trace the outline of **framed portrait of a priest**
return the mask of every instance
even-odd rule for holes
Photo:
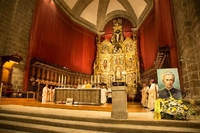
[[[182,96],[180,86],[180,82],[178,73],[178,69],[176,68],[167,68],[163,69],[157,69],[158,84],[159,88],[159,90],[158,88],[159,98],[163,98],[167,99],[171,97],[177,100],[182,99]]]

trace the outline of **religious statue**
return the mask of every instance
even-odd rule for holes
[[[121,31],[120,30],[116,30],[114,34],[115,35],[114,38],[115,36],[115,41],[118,42],[119,42],[119,41],[121,37],[120,33],[121,35]]]
[[[103,65],[103,66],[106,71],[107,68],[107,64],[108,66],[107,60],[104,60]]]
[[[125,66],[129,69],[132,68],[132,58],[128,58],[130,59],[127,59],[126,65],[128,66]]]
[[[122,74],[121,76],[122,72],[121,74],[121,69],[122,68],[118,67],[116,69],[116,78],[117,80],[121,80],[122,78]]]
[[[114,33],[111,39],[112,42],[115,46],[117,44],[118,45],[120,41],[121,43],[124,39],[122,32],[122,20],[120,19],[116,19],[118,20],[113,20],[113,26],[114,24],[113,29]],[[118,46],[117,48],[119,48]]]

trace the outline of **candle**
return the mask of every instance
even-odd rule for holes
[[[91,75],[91,83],[93,83],[93,75]]]
[[[98,75],[98,78],[97,81],[98,79],[97,83],[100,83],[100,75]]]
[[[96,83],[96,75],[94,75],[94,83]]]

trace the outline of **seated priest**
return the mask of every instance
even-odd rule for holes
[[[84,81],[84,83],[81,88],[84,89],[86,88],[87,82],[88,81]]]
[[[85,88],[91,88],[91,84],[87,83],[89,84],[86,84]]]

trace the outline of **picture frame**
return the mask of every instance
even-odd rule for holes
[[[180,82],[179,78],[178,69],[176,68],[165,68],[163,69],[157,69],[157,73],[158,85],[159,98],[168,98],[171,93],[171,96],[176,99],[182,99],[181,89],[180,86]],[[165,75],[171,75],[171,77],[166,79],[166,76],[164,78],[164,74]],[[169,81],[171,80],[173,79],[173,81]],[[170,92],[170,94],[167,93]],[[169,96],[166,96],[167,95]]]

